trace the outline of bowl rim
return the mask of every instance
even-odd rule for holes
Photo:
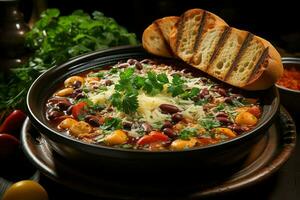
[[[282,57],[282,59],[281,59],[283,64],[299,64],[300,66],[300,57]],[[289,91],[287,92],[292,92],[300,94],[300,90],[296,90],[285,87],[276,83],[275,82],[276,87],[277,87],[282,90]]]
[[[272,111],[269,117],[259,124],[253,129],[235,138],[217,143],[204,146],[200,146],[189,149],[179,150],[166,150],[154,151],[135,149],[125,149],[107,146],[87,143],[77,139],[61,133],[49,127],[40,120],[34,113],[31,107],[30,97],[34,95],[32,90],[44,77],[48,75],[48,73],[58,68],[62,68],[70,66],[75,63],[79,61],[84,60],[99,54],[104,53],[112,53],[116,51],[130,50],[134,51],[145,52],[145,50],[140,46],[122,46],[110,48],[104,50],[100,50],[81,55],[71,59],[59,65],[50,68],[39,76],[32,84],[29,89],[26,98],[26,105],[29,117],[33,125],[38,128],[42,128],[43,132],[40,132],[44,135],[51,138],[55,137],[59,137],[59,141],[71,146],[79,145],[79,148],[82,149],[94,151],[95,150],[106,150],[116,152],[138,153],[141,154],[166,154],[183,153],[197,151],[207,151],[212,149],[223,148],[226,144],[226,146],[233,145],[237,142],[244,140],[249,137],[254,136],[255,132],[257,133],[258,130],[271,124],[272,121],[276,115],[280,105],[279,94],[277,87],[273,86],[266,90],[273,90],[274,96],[277,98],[274,101],[274,111]],[[156,57],[156,58],[164,59],[161,57]],[[154,56],[149,54],[149,57]]]

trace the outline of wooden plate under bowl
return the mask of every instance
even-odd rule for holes
[[[193,179],[197,180],[191,184],[185,184],[190,190],[185,190],[180,186],[179,194],[176,189],[171,190],[176,194],[176,197],[181,196],[187,199],[196,199],[203,197],[221,194],[234,191],[248,187],[258,183],[265,179],[275,172],[286,162],[293,151],[296,143],[296,129],[293,120],[285,109],[281,107],[276,120],[273,125],[269,128],[268,132],[254,148],[243,162],[234,172],[227,176],[216,178],[208,182],[201,182],[201,173],[193,173]],[[134,199],[142,195],[147,197],[152,195],[159,196],[170,195],[170,193],[164,194],[159,184],[146,183],[142,184],[136,180],[134,185],[128,180],[120,180],[116,181],[113,176],[105,176],[111,172],[103,172],[101,176],[96,176],[88,172],[84,172],[67,162],[61,157],[52,151],[46,141],[42,138],[38,132],[33,129],[28,118],[23,126],[21,138],[23,146],[23,150],[29,159],[44,175],[58,183],[84,193],[92,194],[101,197],[123,199]],[[177,175],[173,171],[172,175]]]

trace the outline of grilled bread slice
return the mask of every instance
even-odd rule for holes
[[[202,40],[204,34],[205,35],[208,32],[213,33],[210,30],[220,26],[227,26],[226,22],[219,17],[214,14],[204,10],[200,9],[192,9],[185,12],[180,18],[177,23],[173,28],[170,37],[170,45],[174,53],[183,60],[189,63]]]
[[[168,16],[170,17],[165,17],[157,20],[152,23],[151,25],[146,28],[143,34],[142,39],[143,47],[149,52],[153,54],[168,57],[172,57],[173,53],[169,45],[169,36],[171,32],[172,28],[177,21],[178,21],[179,17],[173,16]]]
[[[268,88],[276,82],[283,73],[283,67],[281,63],[281,59],[279,54],[273,46],[267,41],[248,32],[233,28],[228,26],[225,22],[215,15],[200,9],[193,9],[185,12],[180,18],[175,26],[174,26],[170,35],[170,45],[175,55],[191,65],[225,82],[238,87],[250,90],[262,90]]]

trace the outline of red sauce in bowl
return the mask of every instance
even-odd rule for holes
[[[278,80],[277,84],[284,87],[295,90],[300,90],[300,70],[298,68],[291,66],[292,67],[285,68],[282,77]]]

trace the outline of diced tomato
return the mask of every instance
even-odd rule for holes
[[[251,107],[246,111],[252,114],[257,118],[259,118],[261,114],[261,111],[259,107],[257,106],[253,106]]]
[[[149,134],[144,136],[138,140],[137,144],[140,145],[144,145],[156,142],[165,142],[169,140],[169,137],[162,133],[157,131],[151,131]]]
[[[84,108],[86,107],[87,103],[85,102],[80,102],[76,104],[72,107],[72,114],[75,119],[78,119],[78,116],[83,114],[85,113]]]

